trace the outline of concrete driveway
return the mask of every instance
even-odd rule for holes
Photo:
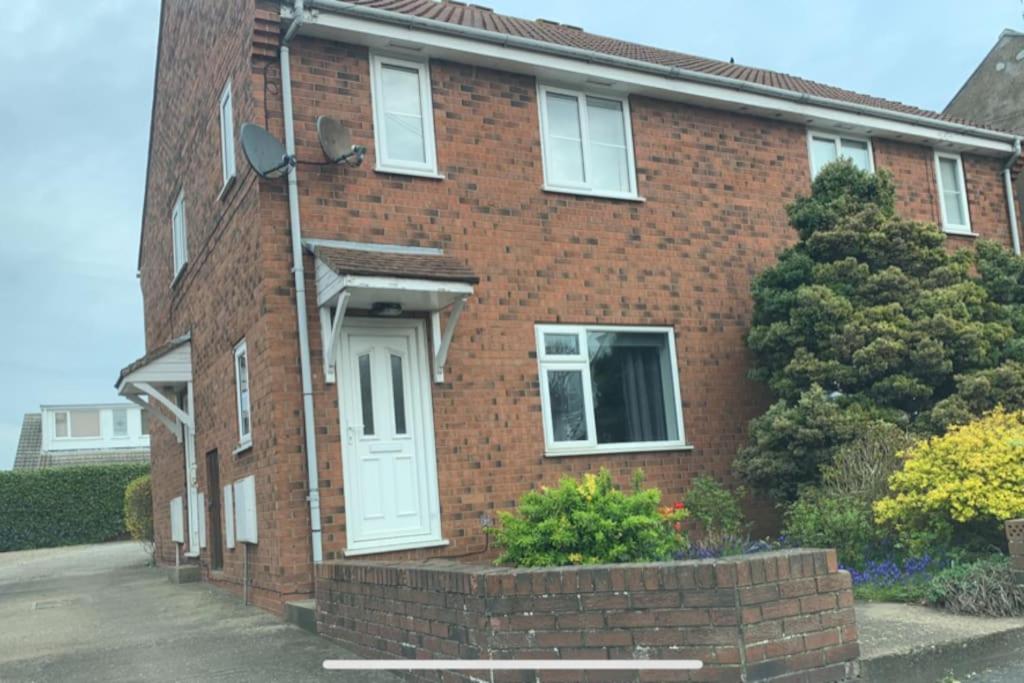
[[[146,557],[138,544],[128,542],[0,554],[0,681],[157,681],[180,680],[253,681],[396,681],[391,675],[362,672],[354,674],[328,673],[321,669],[322,659],[352,657],[343,648],[281,621],[256,607],[242,607],[240,600],[202,584],[171,585],[161,570],[146,567]]]

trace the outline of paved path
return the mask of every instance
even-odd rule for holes
[[[146,556],[136,543],[116,543],[0,554],[0,681],[324,681],[397,681],[387,674],[328,674],[321,669],[322,659],[351,657],[343,648],[292,626],[255,607],[243,607],[238,599],[203,584],[172,585],[161,570],[146,567]]]

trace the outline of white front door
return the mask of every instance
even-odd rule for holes
[[[348,555],[442,545],[434,438],[424,324],[419,320],[351,320],[344,323],[337,367],[342,370],[338,381],[341,412],[342,446]]]

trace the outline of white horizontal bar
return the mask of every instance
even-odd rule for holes
[[[323,665],[324,670],[353,671],[365,670],[382,671],[415,671],[516,670],[613,670],[629,671],[652,670],[701,670],[704,662],[697,660],[570,660],[566,659],[532,660],[418,660],[324,660]]]

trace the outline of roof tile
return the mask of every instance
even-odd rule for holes
[[[464,264],[453,257],[441,254],[430,254],[410,253],[402,251],[383,251],[317,246],[314,251],[316,257],[337,273],[344,275],[384,276],[414,278],[433,280],[463,282],[476,285],[480,279]]]

